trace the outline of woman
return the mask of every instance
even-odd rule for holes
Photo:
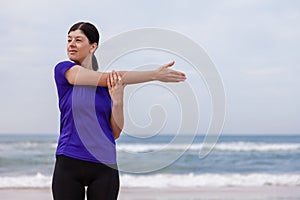
[[[156,80],[167,82],[180,82],[186,79],[183,73],[169,69],[175,62],[172,62],[162,66],[155,70],[151,71],[123,71],[107,73],[103,72],[97,72],[98,67],[95,60],[94,53],[98,46],[99,38],[99,34],[95,26],[86,22],[80,22],[73,25],[68,32],[68,41],[67,50],[68,56],[71,61],[64,61],[57,64],[55,68],[55,80],[57,88],[59,100],[59,108],[61,113],[60,122],[60,134],[56,154],[56,160],[52,185],[53,196],[55,200],[83,200],[85,196],[85,187],[87,187],[87,200],[110,200],[117,199],[119,188],[119,175],[117,170],[115,140],[119,137],[122,130],[124,121],[123,112],[123,94],[125,85],[145,82]]]

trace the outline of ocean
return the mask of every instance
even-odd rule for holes
[[[161,188],[176,187],[200,187],[204,186],[215,187],[223,187],[266,186],[300,186],[300,135],[250,135],[246,136],[230,135],[221,135],[217,143],[211,152],[204,158],[199,158],[199,152],[202,146],[203,135],[196,136],[192,144],[187,144],[184,135],[177,136],[171,135],[159,135],[148,139],[139,138],[139,139],[124,134],[117,142],[118,163],[120,171],[120,175],[121,187],[148,187],[153,188],[157,187]],[[58,135],[26,135],[22,134],[18,135],[2,135],[0,137],[0,188],[41,188],[50,187],[55,158],[55,151],[57,143]],[[170,143],[176,136],[176,143],[170,145]]]

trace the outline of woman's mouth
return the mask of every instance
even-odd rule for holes
[[[76,50],[69,50],[68,52],[71,54],[73,54],[77,52]]]

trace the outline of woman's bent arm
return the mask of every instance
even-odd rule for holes
[[[113,71],[109,76],[107,80],[108,87],[109,91],[112,101],[112,109],[110,121],[113,135],[116,140],[120,135],[124,125],[123,101],[124,90],[125,84],[124,84],[120,81],[121,77],[119,73]]]

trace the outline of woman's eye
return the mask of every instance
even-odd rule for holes
[[[81,42],[81,40],[79,39],[75,40],[78,42]]]
[[[69,44],[71,41],[69,38],[68,40],[67,40]]]

